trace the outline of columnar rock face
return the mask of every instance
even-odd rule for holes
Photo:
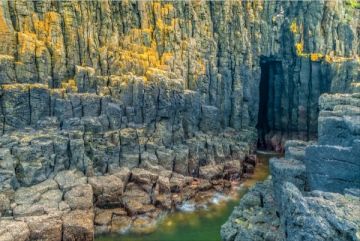
[[[317,145],[312,145],[306,148],[305,157],[305,162],[310,189],[344,193],[345,188],[353,188],[360,189],[360,180],[359,176],[360,170],[360,94],[350,94],[325,95],[320,98],[320,106],[324,109],[320,112],[319,121],[319,139]]]
[[[186,175],[199,175],[199,167],[243,157],[244,144],[234,143],[240,141],[253,143],[256,138],[254,126],[259,128],[261,136],[271,130],[271,146],[280,147],[289,132],[306,139],[317,130],[317,97],[324,91],[349,92],[358,85],[359,49],[357,31],[359,11],[347,2],[231,2],[180,2],[56,1],[2,1],[0,7],[0,34],[4,37],[0,47],[1,119],[2,147],[10,149],[6,157],[8,178],[15,185],[25,186],[40,182],[61,170],[75,168],[89,175],[106,173],[122,166],[133,168],[146,164],[159,165]],[[260,81],[267,83],[265,103],[266,112],[258,117]],[[32,130],[35,134],[28,140]]]
[[[317,100],[320,93],[327,91],[350,91],[352,83],[357,81],[359,47],[357,30],[359,11],[345,1],[331,2],[286,2],[280,1],[260,2],[182,2],[54,1],[1,1],[0,29],[2,37],[0,65],[2,84],[24,83],[45,85],[41,86],[23,86],[10,89],[3,87],[3,132],[29,125],[34,125],[45,116],[56,116],[61,127],[66,118],[107,116],[110,123],[102,126],[113,128],[130,124],[148,124],[172,117],[176,120],[171,122],[173,129],[177,130],[185,118],[178,118],[185,112],[183,103],[189,98],[193,105],[185,105],[185,110],[194,109],[193,121],[186,121],[189,127],[184,129],[185,135],[192,135],[198,122],[211,116],[218,120],[220,128],[231,127],[237,129],[255,126],[258,121],[259,87],[261,72],[268,72],[267,80],[269,84],[268,123],[270,129],[275,131],[303,133],[307,134],[316,132]],[[5,104],[12,95],[27,96],[30,102]],[[10,111],[20,122],[14,123],[8,115]],[[206,130],[206,126],[200,125],[202,130]],[[10,51],[6,46],[13,46]]]
[[[287,141],[286,146],[285,158],[281,159],[275,158],[270,160],[270,166],[272,178],[264,184],[258,185],[250,191],[235,210],[227,222],[223,225],[221,234],[225,241],[239,240],[243,237],[248,237],[249,240],[319,240],[359,240],[360,236],[360,198],[360,186],[359,179],[360,169],[359,136],[360,98],[359,93],[354,94],[337,94],[331,95],[325,94],[320,97],[319,138],[318,143],[307,143],[300,141]],[[248,206],[252,206],[254,211],[249,215]],[[267,213],[270,218],[265,219],[263,213]],[[258,225],[259,220],[263,220],[262,225]],[[274,231],[270,236],[269,229]],[[262,200],[261,206],[258,201]]]
[[[210,2],[202,1],[179,2],[137,1],[12,1],[0,0],[0,212],[7,219],[5,230],[0,233],[17,240],[40,237],[34,230],[44,220],[50,219],[54,226],[43,228],[55,234],[50,239],[58,239],[58,223],[62,223],[62,238],[70,240],[91,239],[94,232],[89,220],[94,219],[99,232],[117,231],[124,228],[123,223],[131,222],[139,227],[145,222],[138,217],[145,213],[152,219],[158,215],[158,207],[168,210],[200,191],[223,190],[229,187],[229,180],[239,178],[249,166],[243,169],[245,157],[250,153],[257,141],[257,126],[261,134],[273,136],[272,145],[281,147],[283,139],[294,134],[306,139],[316,132],[317,98],[322,92],[349,92],[358,88],[359,49],[358,30],[359,11],[347,2],[239,1]],[[17,218],[38,215],[49,215],[44,203],[60,213],[57,217],[45,217],[33,222]],[[28,190],[35,195],[23,203],[15,198],[20,190]],[[268,91],[264,106],[260,103],[260,82],[268,84]],[[53,183],[50,189],[35,191],[31,188],[49,183]],[[14,235],[12,227],[24,225],[24,232]],[[269,111],[259,118],[259,103]],[[63,172],[71,173],[64,178]]]

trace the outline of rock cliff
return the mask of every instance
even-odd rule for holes
[[[281,150],[285,139],[296,137],[307,140],[317,134],[318,98],[323,92],[354,92],[359,90],[359,11],[353,1],[230,1],[218,2],[196,1],[50,1],[0,0],[0,7],[0,198],[0,211],[1,217],[0,239],[10,240],[43,239],[91,239],[94,231],[91,221],[95,218],[97,232],[119,231],[124,228],[122,224],[130,221],[140,226],[145,222],[138,214],[148,214],[145,218],[151,219],[159,215],[159,209],[169,210],[184,200],[194,197],[194,193],[228,189],[231,180],[239,178],[246,169],[244,164],[257,143]],[[43,227],[44,232],[38,233],[38,229],[44,221],[55,224]],[[19,225],[26,227],[21,234],[14,231]],[[64,183],[67,179],[83,181],[75,184]],[[50,233],[55,237],[44,237]]]
[[[319,138],[317,143],[307,143],[300,141],[286,141],[285,159],[274,158],[270,160],[271,178],[263,184],[259,184],[247,194],[234,211],[229,219],[222,227],[221,233],[224,241],[232,241],[241,240],[245,237],[249,240],[286,240],[290,241],[305,240],[315,240],[320,241],[331,240],[356,241],[360,239],[360,181],[359,177],[360,171],[359,137],[360,117],[360,95],[356,94],[340,94],[330,95],[326,94],[320,97]]]
[[[258,125],[259,87],[262,73],[268,88],[268,109],[266,127],[270,130],[308,134],[316,132],[317,100],[321,92],[343,92],[350,91],[354,82],[358,82],[358,32],[359,10],[346,1],[318,2],[269,1],[239,2],[234,1],[216,2],[195,2],[67,1],[1,1],[0,32],[3,40],[0,47],[2,84],[20,84],[13,93],[31,99],[22,103],[3,104],[3,132],[35,124],[45,116],[57,117],[60,127],[64,119],[71,117],[102,116],[121,115],[119,122],[107,124],[113,129],[133,123],[138,124],[151,124],[174,117],[171,127],[176,130],[183,129],[184,136],[191,136],[198,129],[205,131],[230,127],[240,130]],[[200,121],[210,117],[218,121],[219,125],[199,125]],[[187,110],[191,117],[180,118]],[[86,105],[94,105],[92,112],[86,109]],[[1,101],[10,101],[11,97],[4,96]],[[4,95],[11,91],[4,86]]]

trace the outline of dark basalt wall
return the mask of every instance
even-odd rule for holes
[[[60,135],[66,146],[60,148],[64,156],[56,154],[59,150],[45,154],[39,146],[39,154],[33,153],[35,162],[23,164],[28,159],[15,156],[14,168],[21,179],[36,175],[44,179],[53,172],[75,166],[88,173],[104,173],[119,166],[136,167],[146,162],[161,165],[187,175],[199,172],[200,166],[217,164],[244,156],[239,140],[253,143],[256,138],[256,125],[260,125],[258,116],[259,110],[261,73],[268,76],[263,78],[268,82],[266,134],[273,147],[281,147],[283,140],[293,135],[306,139],[316,132],[318,95],[324,92],[349,92],[358,87],[359,50],[358,37],[359,11],[346,1],[248,1],[201,2],[63,1],[2,1],[0,7],[0,63],[1,103],[0,124],[4,148],[14,148],[18,145],[41,146],[45,137],[53,144],[55,136]],[[25,139],[33,130],[49,132],[54,131],[54,136],[41,137],[41,142]],[[73,148],[73,138],[81,148]],[[53,153],[56,161],[47,161]],[[218,146],[218,137],[223,140]],[[228,142],[229,132],[232,140]],[[31,178],[26,183],[33,183]]]
[[[3,1],[1,9],[1,33],[3,37],[1,48],[2,83],[40,83],[49,88],[64,88],[74,78],[78,92],[91,92],[116,97],[109,85],[109,77],[132,73],[137,76],[151,76],[149,68],[157,68],[172,74],[172,78],[179,79],[183,88],[199,92],[201,103],[217,108],[222,129],[229,126],[238,129],[248,126],[255,126],[257,122],[261,65],[261,56],[281,61],[281,66],[277,67],[278,76],[274,88],[282,93],[280,99],[274,98],[275,105],[268,112],[282,113],[269,124],[277,130],[284,128],[294,131],[313,131],[316,126],[316,103],[320,92],[327,91],[345,92],[351,89],[351,82],[357,81],[358,62],[356,57],[359,51],[357,26],[359,11],[344,2],[295,2],[291,1],[249,2],[159,2],[75,1],[69,2],[53,1]],[[142,110],[135,101],[141,102],[140,96],[131,96],[135,103],[123,103],[132,106],[137,117]],[[34,115],[33,122],[38,121]],[[75,66],[86,67],[80,69]]]

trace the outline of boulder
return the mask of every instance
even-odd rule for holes
[[[62,171],[57,174],[54,179],[58,184],[61,190],[66,191],[70,190],[72,188],[81,184],[85,184],[87,183],[87,179],[80,171],[72,170],[65,170],[67,171]]]
[[[349,195],[345,197],[339,194],[314,191],[304,196],[296,186],[288,182],[285,182],[282,189],[282,202],[287,204],[282,212],[282,222],[287,233],[288,240],[301,240],[308,241],[312,240],[327,241],[333,241],[358,240],[358,234],[360,223],[359,215],[360,211],[360,202],[358,197]]]
[[[30,240],[40,240],[53,241],[57,241],[62,239],[62,221],[60,215],[56,216],[57,215],[44,215],[40,216],[34,216],[27,218],[26,217],[26,222],[29,228],[30,232]]]
[[[158,175],[149,171],[139,168],[135,168],[131,170],[131,181],[132,181],[139,184],[148,184],[152,185],[152,184],[156,183],[157,179],[158,179]]]
[[[50,179],[47,180],[41,183],[34,185],[30,187],[24,187],[20,188],[15,192],[14,199],[15,203],[20,204],[31,204],[36,202],[40,200],[41,199],[41,195],[45,193],[50,190],[55,190],[59,189],[57,184],[54,180]]]
[[[201,166],[199,169],[199,177],[202,178],[210,180],[222,177],[224,168],[224,165],[222,164],[209,164],[211,165]]]
[[[157,207],[161,207],[161,208],[166,210],[170,210],[172,209],[172,205],[171,194],[156,194],[155,197],[155,206]]]
[[[129,183],[126,188],[126,190],[123,195],[122,198],[122,202],[125,208],[128,212],[129,214],[134,215],[140,213],[144,213],[147,209],[146,205],[152,204],[151,203],[151,199],[149,194],[145,191],[138,185],[134,183]]]
[[[130,172],[129,168],[123,167],[117,170],[114,170],[114,172],[110,174],[112,174],[116,176],[121,179],[121,180],[124,184],[125,186],[128,183],[131,172]]]
[[[64,201],[67,203],[72,210],[79,209],[84,210],[91,209],[93,206],[93,190],[91,185],[87,184],[81,184],[79,185],[72,188],[72,189],[65,193],[64,197]]]
[[[93,188],[93,190],[95,198],[95,205],[99,207],[106,207],[119,206],[121,203],[121,197],[123,193],[124,189],[124,185],[121,179],[115,175],[107,175],[105,176],[100,176],[90,177],[88,178],[88,182]]]
[[[111,232],[124,233],[130,228],[132,224],[132,220],[131,217],[125,216],[118,216],[116,215],[112,218],[111,223]]]
[[[94,240],[94,227],[93,222],[94,218],[94,214],[92,210],[75,210],[68,213],[64,214],[62,219],[63,221],[63,240],[86,241],[90,241]]]
[[[25,221],[5,220],[0,220],[0,240],[5,241],[26,241],[30,240],[30,231],[28,226]]]
[[[175,192],[177,193],[181,192],[182,189],[188,184],[189,184],[188,179],[187,181],[184,175],[174,173],[171,177],[170,180],[170,186],[171,192]]]
[[[345,188],[360,188],[359,169],[360,171],[360,158],[359,153],[360,141],[354,141],[353,146],[351,147],[347,147],[323,145],[312,145],[306,148],[305,154],[306,174],[309,184],[311,190],[318,190],[343,193]]]

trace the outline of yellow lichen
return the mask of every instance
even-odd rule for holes
[[[37,88],[49,89],[48,88],[48,86],[44,84],[36,83],[23,83],[25,84],[19,83],[15,83],[13,84],[7,84],[1,85],[1,88],[6,91],[11,90],[17,89],[22,91],[26,91],[30,89]]]
[[[303,54],[303,43],[301,42],[297,43],[296,42],[295,49],[296,47],[296,52],[298,56],[302,56]]]
[[[318,61],[324,56],[322,54],[318,53],[311,53],[310,56],[311,61]]]
[[[78,89],[76,83],[74,79],[68,79],[70,80],[62,81],[61,86],[62,89],[66,90],[66,92],[78,92]]]
[[[356,9],[360,9],[360,2],[357,0],[346,0],[345,3],[351,7],[351,8]]]
[[[303,50],[303,44],[304,43],[300,42],[296,44],[295,43],[295,47],[297,56],[305,58],[310,58],[311,61],[318,61],[322,59],[329,63],[337,63],[349,61],[356,59],[358,58],[356,57],[351,57],[337,56],[333,56],[333,53],[327,54],[325,55],[321,53],[304,53]]]
[[[296,55],[303,58],[310,58],[311,61],[318,61],[323,60],[329,63],[343,62],[355,60],[359,58],[356,54],[356,56],[349,57],[341,56],[335,56],[334,52],[330,52],[329,54],[324,54],[317,52],[312,52],[308,53],[304,52],[304,46],[303,42],[297,42],[295,45]],[[295,34],[299,31],[298,27],[296,24],[295,20],[291,23],[290,27],[290,31]]]
[[[290,31],[295,34],[298,32],[298,28],[295,20],[291,23],[290,27]]]
[[[161,8],[161,12],[163,16],[166,15],[167,15],[174,10],[174,8],[172,4],[168,3],[164,4]]]
[[[330,56],[331,55],[325,55],[324,59],[325,59],[326,62],[331,62],[332,60]]]

